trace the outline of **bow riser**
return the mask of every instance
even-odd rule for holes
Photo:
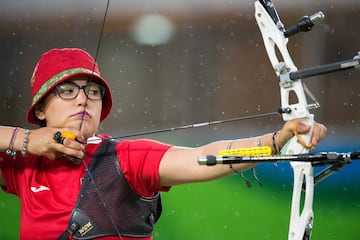
[[[276,74],[279,78],[282,111],[284,112],[282,115],[284,121],[287,121],[295,119],[299,119],[306,124],[312,126],[314,116],[308,112],[308,105],[302,83],[301,79],[291,80],[289,73],[297,70],[289,53],[287,47],[288,38],[284,37],[284,32],[278,28],[261,3],[258,0],[255,4],[255,17],[262,35],[266,51]],[[309,152],[304,147],[297,143],[297,139],[293,139],[286,149],[288,150],[284,153],[290,154],[305,153]],[[311,135],[311,130],[309,133],[303,136],[304,140],[308,143]],[[276,53],[276,48],[278,49],[282,57],[282,61],[280,61]],[[297,100],[297,102],[291,103],[290,98],[291,93]]]
[[[262,5],[259,1],[255,1],[255,17],[262,35],[265,46],[268,56],[275,71],[277,76],[281,76],[279,70],[281,62],[285,62],[290,71],[298,71],[292,60],[289,54],[287,49],[287,45],[288,39],[284,37],[284,32],[279,29]],[[279,61],[278,57],[276,53],[276,46],[279,51],[284,61]]]
[[[271,2],[267,1],[263,4],[256,0],[255,5],[255,17],[262,35],[264,43],[267,53],[275,72],[279,79],[279,83],[281,95],[281,110],[284,121],[287,121],[296,119],[310,126],[311,130],[306,134],[302,135],[304,142],[309,144],[312,131],[312,127],[314,120],[314,116],[308,112],[308,105],[302,83],[300,79],[290,80],[290,72],[298,71],[287,49],[288,38],[285,37],[283,27],[279,27],[280,19],[276,23],[268,13],[272,11],[267,11],[264,7],[268,7],[270,3],[273,12],[277,14]],[[290,162],[294,172],[294,182],[289,229],[288,239],[293,240],[310,239],[313,220],[313,213],[312,208],[314,184],[313,168],[311,163],[299,162]],[[282,153],[287,155],[308,153],[308,149],[299,143],[295,135],[282,149]],[[306,187],[304,204],[301,208],[302,190],[303,180],[306,180]],[[290,95],[295,95],[297,102],[293,103],[290,102]],[[278,50],[282,59],[279,59],[275,50]]]

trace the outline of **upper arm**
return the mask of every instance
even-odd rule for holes
[[[204,148],[190,148],[180,147],[174,146],[167,151],[164,155],[161,161],[159,168],[159,172],[161,184],[165,186],[171,186],[179,184],[195,182],[199,182],[212,180],[229,174],[228,167],[224,165],[208,166],[198,165],[198,159],[203,153]]]

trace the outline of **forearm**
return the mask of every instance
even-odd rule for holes
[[[276,152],[275,147],[277,143],[273,144],[273,135],[276,142],[280,132],[275,135],[272,133],[250,138],[231,140],[225,140],[213,142],[197,148],[188,148],[174,147],[165,154],[161,162],[160,169],[160,177],[163,185],[173,185],[185,183],[208,181],[220,178],[234,173],[229,165],[204,166],[198,164],[198,159],[200,156],[211,155],[218,155],[219,151],[228,149],[256,147],[257,146],[268,146],[272,148],[274,153]],[[245,163],[243,164],[233,164],[232,168],[239,172],[244,171],[257,165]],[[279,148],[283,146],[280,144]]]
[[[281,142],[279,143],[278,137],[281,133],[281,131],[277,132],[266,134],[255,137],[243,139],[229,140],[219,141],[211,143],[207,145],[203,146],[203,150],[202,155],[217,155],[219,151],[224,150],[236,149],[256,147],[262,147],[267,146],[271,148],[272,154],[278,154],[280,149],[285,144]],[[218,176],[221,176],[222,174],[227,175],[234,173],[234,170],[240,172],[256,166],[256,163],[246,163],[242,164],[233,164],[231,167],[234,169],[232,170],[229,165],[221,168],[225,171]]]
[[[203,155],[217,155],[220,150],[231,149],[235,149],[255,147],[267,146],[271,148],[273,154],[278,154],[279,151],[284,145],[291,136],[292,135],[282,131],[278,131],[276,132],[270,133],[262,135],[255,137],[247,138],[243,139],[227,140],[218,141],[210,143],[201,147]]]

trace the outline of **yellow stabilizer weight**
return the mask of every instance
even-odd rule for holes
[[[242,148],[237,149],[223,150],[219,151],[219,155],[222,156],[268,156],[272,154],[272,150],[271,147],[267,146],[263,146],[263,147]]]
[[[70,132],[65,131],[61,132],[61,137],[66,138],[73,140],[75,140],[75,134],[71,132]]]

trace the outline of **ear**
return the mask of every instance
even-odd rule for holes
[[[41,104],[40,104],[36,106],[34,112],[35,110],[35,115],[38,119],[42,121],[43,120],[45,120],[45,114],[43,110],[43,108]]]

